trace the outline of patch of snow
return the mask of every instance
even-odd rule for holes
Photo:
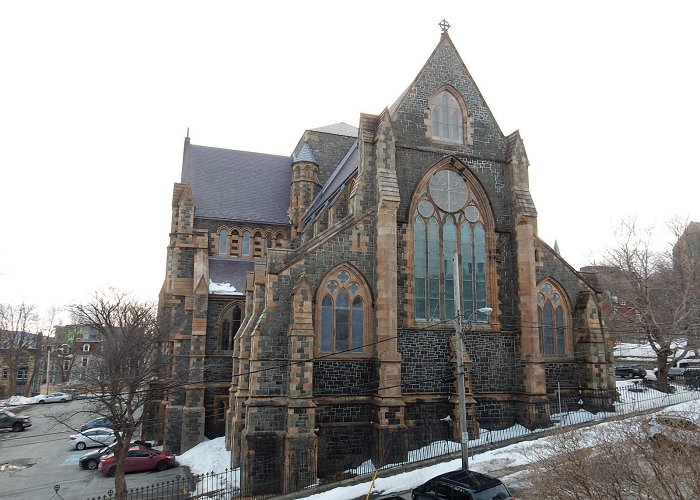
[[[235,287],[228,282],[220,283],[214,283],[210,278],[209,283],[209,294],[234,295],[242,295],[242,293],[237,291]]]
[[[193,474],[219,473],[224,471],[230,467],[230,452],[225,449],[225,437],[221,437],[205,441],[199,444],[182,454],[177,456],[177,463],[188,466]]]
[[[12,407],[33,404],[37,403],[37,397],[12,396],[5,400],[0,401],[0,408],[6,408],[12,411]]]
[[[537,439],[524,441],[500,448],[481,452],[470,458],[470,468],[480,472],[487,473],[507,467],[516,467],[530,464],[535,456],[542,456],[551,448],[550,444],[551,437],[544,436]],[[375,493],[382,494],[396,493],[417,487],[436,475],[459,469],[461,465],[461,457],[456,459],[383,478],[382,473],[390,474],[394,471],[379,472],[372,489]],[[200,463],[192,471],[208,472],[212,470],[220,472],[229,466],[229,452],[225,451],[223,437],[199,445],[178,458],[178,462],[191,464]],[[304,497],[315,500],[336,500],[363,497],[370,491],[371,477],[364,483],[338,488]],[[610,434],[618,432],[620,421],[600,422],[594,426],[568,432],[580,432],[582,437],[580,441],[583,445],[594,443],[595,437],[602,432]],[[470,440],[470,447],[497,441],[500,433],[509,437],[529,433],[526,428],[516,425],[510,428],[498,431],[482,430],[479,440]],[[578,421],[595,421],[613,414],[601,412],[595,415],[583,409],[570,414],[552,415],[555,419],[559,416],[561,427],[566,419]],[[426,456],[437,447],[441,450],[459,451],[459,443],[447,441],[438,441],[410,454],[418,456]],[[660,410],[663,412],[700,412],[700,401],[692,400]],[[653,405],[632,399],[620,403],[628,411],[639,410]],[[507,485],[509,481],[516,482],[518,473],[502,478]],[[356,467],[365,473],[372,468],[369,462]],[[618,385],[633,385],[634,381],[620,381]],[[668,396],[659,392],[659,399]],[[215,453],[221,453],[224,457],[217,458]],[[217,469],[214,463],[219,463],[221,468]],[[688,394],[689,397],[697,397],[697,391],[694,395]],[[652,395],[657,392],[648,388]]]

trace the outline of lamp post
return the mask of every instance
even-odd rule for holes
[[[456,338],[457,377],[460,412],[460,424],[461,444],[462,466],[462,470],[468,470],[468,443],[469,439],[467,425],[465,383],[465,376],[463,358],[462,319],[461,309],[457,305],[457,317],[455,333]],[[472,312],[466,321],[469,328],[471,328],[471,321],[476,312],[488,315],[492,312],[492,308],[488,307],[483,307]]]

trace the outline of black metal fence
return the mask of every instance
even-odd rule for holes
[[[358,463],[346,463],[344,469],[319,478],[315,458],[311,452],[300,452],[277,461],[251,462],[243,469],[270,471],[268,482],[261,483],[257,478],[254,485],[247,484],[239,469],[191,476],[130,490],[125,500],[201,499],[226,500],[238,498],[261,499],[307,490],[309,494],[345,479],[368,479],[379,469],[384,471],[455,454],[461,450],[460,445],[453,440],[452,422],[448,420],[429,425],[399,430],[384,439],[385,452]],[[551,400],[551,426],[532,430],[518,423],[501,429],[481,427],[478,438],[469,440],[469,450],[472,455],[508,441],[517,441],[548,430],[597,421],[700,399],[700,386],[693,380],[681,379],[676,380],[668,392],[657,390],[651,381],[629,382],[614,389],[599,391],[555,393]],[[107,500],[115,498],[111,490],[107,495],[92,498],[87,500]],[[591,407],[608,410],[591,411]]]

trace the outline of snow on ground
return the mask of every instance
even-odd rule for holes
[[[37,402],[34,397],[13,396],[5,400],[0,401],[0,409],[4,409],[6,408],[12,412],[12,407],[33,404]]]
[[[524,441],[500,448],[479,453],[470,458],[470,469],[488,474],[508,467],[526,466],[542,456],[549,447],[552,438],[546,436],[537,439]],[[461,457],[449,461],[394,475],[383,477],[384,474],[390,474],[394,471],[380,471],[372,490],[381,494],[395,493],[412,489],[422,484],[434,476],[461,468]],[[225,451],[224,438],[222,437],[201,443],[184,454],[177,457],[178,463],[189,466],[193,473],[200,474],[214,471],[222,473],[229,465],[229,452]],[[371,479],[362,484],[340,487],[321,493],[311,495],[305,498],[313,500],[334,500],[351,499],[366,495],[370,488]],[[599,423],[592,427],[569,431],[582,433],[582,443],[594,443],[594,437],[602,432],[607,433],[614,433],[621,423],[613,421]],[[700,413],[700,400],[694,400],[665,408],[658,413],[675,412],[687,412]],[[456,452],[460,449],[458,443],[450,443]],[[444,442],[430,445],[444,447]],[[508,476],[503,480],[508,485]]]
[[[224,471],[230,467],[230,454],[225,447],[225,437],[220,437],[211,440],[205,441],[192,448],[181,455],[177,456],[177,460],[178,464],[188,466],[193,474],[204,474],[214,472],[216,473]]]

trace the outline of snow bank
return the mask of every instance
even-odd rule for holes
[[[188,466],[193,474],[200,474],[224,472],[228,468],[230,468],[230,453],[225,448],[225,437],[220,437],[215,439],[205,441],[192,448],[181,455],[177,457],[178,464]]]
[[[38,401],[32,397],[17,396],[13,396],[8,399],[0,401],[0,408],[6,408],[12,411],[12,407],[33,404],[34,404]]]

